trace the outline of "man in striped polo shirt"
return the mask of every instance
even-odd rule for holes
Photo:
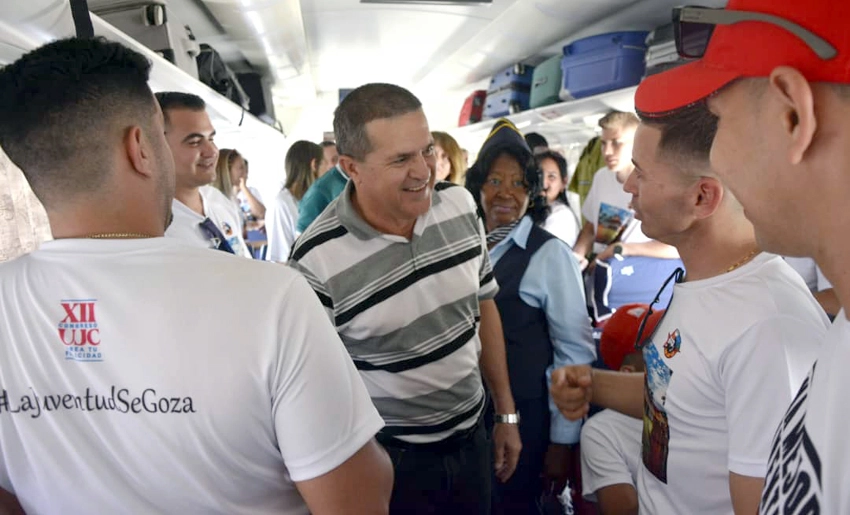
[[[320,215],[295,244],[290,263],[305,276],[325,306],[387,426],[377,436],[393,458],[396,479],[391,506],[393,513],[490,513],[491,475],[505,482],[514,471],[521,447],[514,404],[509,384],[501,322],[493,299],[497,291],[481,226],[470,194],[460,186],[435,189],[434,143],[420,101],[407,90],[390,84],[368,84],[351,92],[336,110],[334,122],[341,167],[351,179],[342,194]],[[485,403],[482,374],[493,400],[496,416],[492,455],[481,419]]]

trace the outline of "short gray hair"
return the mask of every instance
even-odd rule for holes
[[[359,87],[348,94],[336,109],[333,124],[337,145],[338,152],[342,155],[346,155],[361,161],[373,149],[366,132],[366,124],[371,121],[403,115],[421,109],[422,105],[418,98],[406,89],[396,85],[381,83],[372,83]]]

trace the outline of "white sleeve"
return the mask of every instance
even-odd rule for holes
[[[632,425],[636,434],[618,438],[616,433],[626,428],[618,428],[608,422],[611,415],[620,415],[606,410],[590,418],[583,426],[580,439],[581,461],[582,495],[591,502],[596,500],[595,493],[602,488],[617,484],[626,484],[635,486],[635,480],[629,466],[630,461],[626,456],[627,452],[634,454],[632,461],[636,460],[640,453],[640,438],[639,434],[642,422],[635,418]],[[629,449],[623,449],[623,445],[629,445]],[[632,442],[630,446],[627,442]]]
[[[384,424],[373,404],[360,377],[334,328],[330,323],[315,294],[302,276],[295,274],[294,279],[282,304],[279,325],[279,356],[271,388],[272,415],[280,452],[293,481],[303,481],[323,475],[341,465],[369,441]]]
[[[718,370],[725,397],[726,418],[728,422],[728,470],[738,474],[760,478],[765,477],[773,436],[804,377],[796,377],[793,371],[811,368],[811,363],[803,363],[807,346],[812,339],[823,334],[823,327],[819,327],[788,316],[775,316],[762,321],[748,329],[739,339],[729,346],[720,358]]]
[[[267,210],[266,219],[266,230],[268,245],[266,260],[283,263],[287,261],[292,246],[296,238],[295,229],[296,225],[296,221],[286,203],[286,199],[282,195],[278,195],[275,200],[271,210]]]

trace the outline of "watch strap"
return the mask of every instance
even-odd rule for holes
[[[498,424],[498,423],[509,424],[519,424],[520,420],[519,413],[514,413],[510,414],[494,414],[494,422]]]

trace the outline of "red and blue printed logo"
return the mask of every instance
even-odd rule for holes
[[[680,332],[677,328],[673,332],[668,334],[668,338],[664,344],[664,354],[666,358],[671,359],[680,352],[682,342]]]
[[[96,316],[96,299],[81,300],[77,299],[60,300],[64,313],[64,317],[58,324],[58,335],[64,345],[65,359],[81,362],[96,362],[103,361],[100,332]]]

